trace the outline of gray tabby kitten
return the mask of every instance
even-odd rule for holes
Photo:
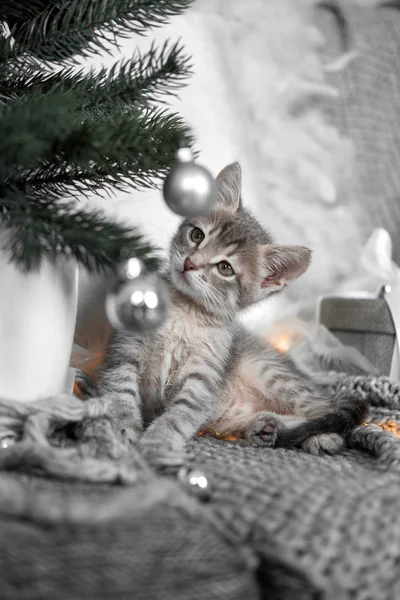
[[[180,225],[171,245],[168,279],[173,301],[173,308],[165,325],[154,333],[138,336],[117,332],[111,342],[100,379],[99,393],[114,394],[124,434],[139,445],[146,458],[156,467],[178,467],[183,463],[185,443],[203,427],[211,427],[221,433],[238,432],[245,438],[263,446],[300,446],[312,453],[337,451],[343,444],[343,435],[363,420],[365,404],[342,396],[331,398],[287,358],[269,346],[265,341],[247,333],[236,321],[238,312],[280,290],[305,272],[310,262],[310,251],[304,247],[274,245],[271,237],[241,203],[241,171],[238,162],[226,167],[217,178],[218,204],[209,217],[186,219]]]

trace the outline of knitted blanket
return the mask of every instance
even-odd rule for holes
[[[360,426],[351,436],[349,448],[337,456],[313,456],[300,451],[267,449],[205,437],[192,440],[189,450],[211,481],[211,499],[205,504],[192,497],[175,481],[159,477],[143,468],[137,480],[127,487],[101,484],[75,483],[9,472],[0,474],[0,575],[2,600],[106,598],[165,599],[240,599],[244,598],[293,599],[367,599],[394,600],[400,597],[398,566],[400,558],[400,444],[397,438],[376,426]],[[400,387],[384,378],[340,377],[335,385],[368,397],[371,403],[370,420],[388,419],[400,421]]]

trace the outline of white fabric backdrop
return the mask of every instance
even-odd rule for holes
[[[287,304],[299,299],[313,300],[322,292],[330,291],[353,271],[358,258],[361,244],[357,224],[357,211],[352,204],[352,147],[329,123],[320,106],[340,101],[335,90],[329,88],[325,81],[323,39],[315,23],[315,0],[198,0],[185,15],[174,19],[168,27],[151,33],[148,39],[130,39],[121,41],[123,55],[130,56],[137,45],[143,48],[152,41],[181,38],[194,63],[195,74],[177,100],[170,103],[189,123],[196,134],[202,162],[215,174],[228,162],[238,159],[242,165],[244,180],[244,203],[255,212],[281,243],[305,244],[313,250],[313,264],[307,274],[262,311],[264,320],[275,318]],[[160,192],[154,190],[116,196],[113,200],[91,199],[90,203],[100,206],[125,222],[140,226],[156,244],[166,245],[178,219],[164,205]],[[90,307],[95,283],[82,280],[81,295],[81,318]],[[86,65],[111,64],[117,58],[116,53]]]

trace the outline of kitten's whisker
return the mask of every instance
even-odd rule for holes
[[[210,297],[217,302],[221,300],[222,298],[222,296],[219,290],[216,290],[216,289],[209,286],[207,286],[206,290]]]
[[[216,308],[219,314],[220,298],[220,294],[214,289],[208,286],[204,285],[200,285],[199,290],[203,298],[208,306],[212,307],[215,313]]]

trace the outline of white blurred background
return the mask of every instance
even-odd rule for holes
[[[368,188],[357,165],[357,141],[348,137],[349,129],[343,121],[343,102],[349,100],[347,77],[350,71],[357,73],[357,61],[370,51],[363,36],[353,36],[353,55],[342,57],[342,39],[334,11],[317,9],[314,0],[198,0],[185,15],[174,19],[168,27],[151,32],[148,37],[121,40],[121,54],[129,57],[138,46],[143,49],[154,40],[161,44],[165,39],[181,39],[194,64],[195,74],[171,105],[186,119],[196,135],[201,162],[215,175],[229,161],[240,160],[244,179],[243,199],[280,243],[304,244],[313,250],[313,263],[308,273],[275,300],[255,312],[252,317],[265,324],[279,317],[288,308],[300,305],[311,310],[319,294],[335,291],[341,283],[352,277],[357,268],[361,247],[374,223],[366,222],[361,186]],[[138,226],[158,245],[167,245],[178,219],[166,206],[159,190],[117,194],[113,200],[93,198],[89,202],[102,208],[124,222]],[[78,329],[87,326],[102,310],[98,282],[82,275]],[[373,9],[353,7],[351,13],[347,2],[345,15],[362,15],[365,23]],[[85,67],[110,65],[121,56],[115,53]]]

